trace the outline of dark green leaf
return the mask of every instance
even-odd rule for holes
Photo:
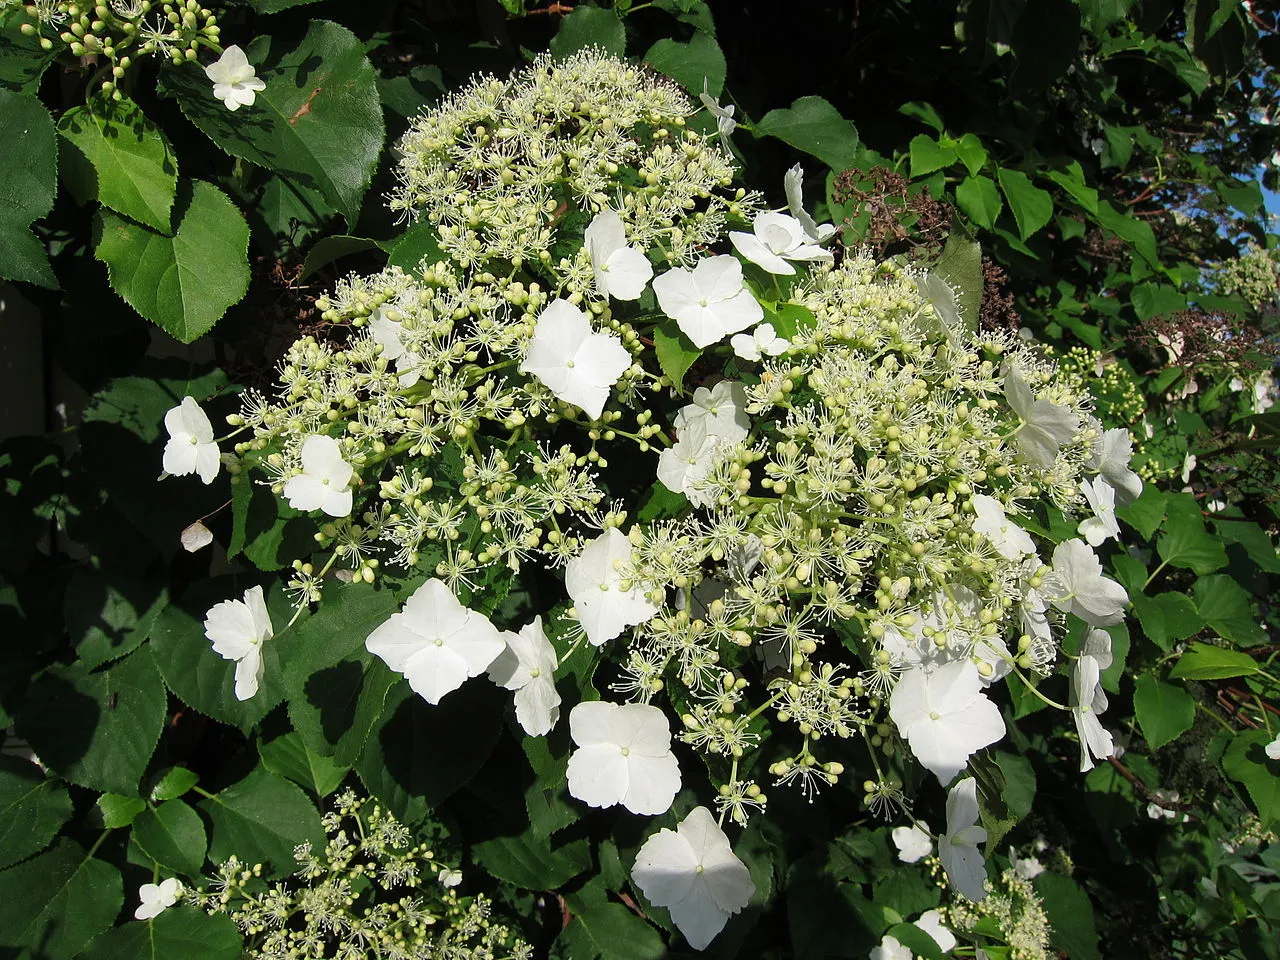
[[[608,960],[661,960],[667,956],[667,951],[657,930],[622,904],[598,900],[584,910],[575,911],[570,922],[560,933],[557,942],[571,960],[594,960],[599,957]]]
[[[1085,891],[1073,880],[1055,873],[1045,872],[1036,877],[1034,885],[1042,900],[1051,928],[1050,943],[1072,960],[1101,960],[1092,906]]]
[[[1027,175],[1019,171],[1000,167],[997,175],[1002,189],[1012,211],[1018,226],[1021,239],[1025,240],[1045,226],[1052,217],[1053,207],[1052,196],[1046,191],[1033,185]]]
[[[199,875],[204,863],[207,841],[204,826],[198,814],[182,800],[171,800],[142,813],[134,820],[132,837],[145,854],[162,867],[196,879]]]
[[[12,15],[0,25],[0,87],[26,94],[37,95],[42,74],[59,53],[57,44],[47,51],[42,48],[38,37],[26,35],[20,32],[20,25],[26,18]]]
[[[994,181],[984,175],[968,176],[956,186],[956,200],[961,211],[979,226],[989,229],[993,226],[1003,208],[1003,202]]]
[[[343,235],[321,238],[307,253],[299,280],[304,280],[319,270],[338,259],[354,254],[380,248],[377,241],[367,238]]]
[[[668,321],[654,329],[653,334],[655,350],[661,370],[668,377],[679,394],[683,394],[683,376],[702,353],[679,328],[675,321]]]
[[[53,289],[58,287],[44,246],[29,229],[30,224],[50,211],[55,197],[58,165],[56,134],[53,122],[44,106],[32,95],[0,90],[0,142],[6,145],[0,153],[0,278],[31,283]]]
[[[424,221],[413,225],[392,248],[388,258],[388,266],[398,266],[407,273],[420,275],[419,266],[425,260],[428,265],[448,259],[446,255],[441,251],[435,226],[428,222]]]
[[[552,890],[560,887],[591,868],[591,857],[586,838],[581,838],[553,847],[550,839],[536,836],[531,829],[517,836],[504,836],[482,842],[471,848],[476,862],[495,877],[529,890]]]
[[[1034,96],[1048,87],[1064,74],[1077,55],[1081,18],[1079,7],[1071,0],[1037,0],[1026,6],[1013,32],[1011,47],[1017,59],[1017,67],[1013,75],[1011,86],[1015,96]]]
[[[1063,188],[1066,193],[1082,207],[1085,211],[1096,215],[1098,207],[1098,195],[1096,190],[1085,183],[1083,171],[1078,161],[1072,161],[1064,170],[1045,170],[1045,175]]]
[[[34,763],[17,757],[0,755],[0,867],[4,867],[23,859],[40,850],[53,838],[72,813],[71,801],[66,789],[56,780],[46,776]]]
[[[697,95],[703,92],[705,79],[706,89],[710,96],[718,98],[723,89],[727,69],[725,57],[714,37],[696,30],[687,44],[666,37],[656,42],[644,56],[643,62],[680,83],[692,94]]]
[[[626,43],[624,26],[616,13],[611,10],[579,4],[561,23],[558,31],[550,43],[550,52],[555,59],[565,59],[583,48],[595,46],[617,56],[624,56]]]
[[[1003,774],[1005,782],[1004,798],[1010,814],[1020,820],[1028,815],[1031,811],[1036,791],[1036,776],[1031,764],[1024,756],[1001,751],[995,751],[993,758]]]
[[[1251,560],[1261,569],[1270,573],[1280,573],[1280,555],[1271,537],[1257,523],[1230,519],[1219,519],[1214,521],[1215,531],[1225,541],[1238,544],[1243,548]]]
[[[82,567],[72,577],[65,594],[63,611],[69,637],[76,646],[80,667],[92,669],[132,652],[145,640],[152,623],[168,600],[164,587],[115,570],[111,575],[92,567]]]
[[[1260,622],[1248,592],[1228,575],[1214,575],[1200,578],[1195,584],[1193,589],[1200,617],[1223,638],[1243,646],[1248,646],[1265,642],[1268,637]]]
[[[910,156],[910,174],[913,179],[921,178],[949,166],[957,161],[958,155],[954,146],[935,139],[925,134],[919,134],[912,139],[909,146]]]
[[[96,800],[97,816],[94,821],[100,818],[103,829],[113,829],[128,826],[147,808],[145,801],[138,797],[131,797],[110,793],[104,793]]]
[[[291,780],[320,797],[326,797],[340,786],[349,769],[330,758],[317,753],[309,748],[297,732],[292,732],[258,746],[264,767]]]
[[[1148,673],[1138,677],[1135,682],[1134,703],[1136,716],[1145,738],[1152,749],[1157,749],[1174,740],[1194,724],[1195,708],[1193,699],[1183,688],[1164,683]]]
[[[810,96],[795,100],[790,108],[772,110],[757,123],[753,131],[756,137],[773,136],[827,164],[832,170],[838,172],[855,165],[859,142],[856,128],[822,97]]]
[[[1137,254],[1149,265],[1153,266],[1159,262],[1159,258],[1155,237],[1151,227],[1145,222],[1134,217],[1126,211],[1122,212],[1106,202],[1100,202],[1098,213],[1098,220],[1104,227],[1129,244]]]
[[[963,328],[976,333],[979,327],[981,302],[984,288],[981,247],[978,243],[968,238],[958,229],[954,229],[949,236],[939,259],[931,271],[948,284],[953,292]]]
[[[190,960],[240,960],[244,949],[243,940],[233,921],[227,915],[211,915],[194,906],[173,906],[148,922],[130,922],[101,934],[81,956],[81,960]]]
[[[1153,317],[1171,314],[1186,309],[1187,299],[1171,286],[1164,284],[1143,283],[1136,286],[1132,293],[1132,302],[1139,319],[1144,321]]]
[[[113,923],[123,902],[122,880],[116,868],[100,860],[88,857],[80,846],[64,837],[54,848],[30,860],[0,872],[0,946],[27,947],[30,951],[19,955],[43,960],[70,960],[95,936]]]
[[[1146,484],[1141,495],[1130,505],[1117,509],[1117,516],[1138,531],[1145,538],[1150,539],[1164,520],[1169,496],[1151,484]]]
[[[151,799],[157,802],[179,798],[191,790],[198,782],[198,778],[195,773],[181,766],[177,766],[167,769],[151,790]]]
[[[1176,592],[1166,592],[1150,597],[1130,591],[1130,595],[1137,616],[1147,637],[1163,650],[1168,651],[1174,641],[1183,640],[1199,632],[1204,626],[1204,622],[1190,596]]]
[[[1190,569],[1199,574],[1208,574],[1226,565],[1227,557],[1222,542],[1207,531],[1199,504],[1192,494],[1180,493],[1169,496],[1164,530],[1157,542],[1157,551],[1162,560],[1174,566]]]
[[[260,766],[242,780],[201,803],[201,808],[210,818],[213,828],[208,857],[215,862],[221,862],[234,854],[246,863],[270,863],[277,875],[290,874],[295,868],[294,847],[309,842],[313,851],[319,852],[323,846],[323,832],[317,810],[298,787]]]
[[[1170,678],[1198,680],[1221,679],[1255,675],[1259,669],[1257,663],[1247,654],[1202,643],[1194,643],[1181,657],[1170,673]]]
[[[1265,748],[1272,738],[1264,729],[1241,731],[1232,739],[1222,759],[1222,767],[1228,776],[1244,785],[1254,803],[1265,826],[1272,825],[1280,819],[1280,761],[1272,760],[1265,754]]]

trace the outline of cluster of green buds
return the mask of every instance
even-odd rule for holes
[[[28,19],[19,26],[23,34],[38,38],[45,51],[53,51],[59,42],[87,65],[109,67],[110,76],[101,82],[102,92],[118,100],[122,97],[117,87],[139,56],[148,55],[168,58],[175,64],[196,60],[200,44],[219,50],[218,16],[195,0],[177,0],[155,4],[148,0],[113,0],[95,5],[59,0],[38,0],[20,8]]]

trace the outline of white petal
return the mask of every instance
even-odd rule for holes
[[[258,691],[264,670],[262,655],[260,646],[254,646],[236,663],[234,692],[237,699],[241,701],[247,700],[255,696]]]
[[[221,463],[220,453],[216,444],[210,443],[200,443],[195,446],[196,457],[195,464],[195,471],[205,485],[211,484],[220,471]]]
[[[697,950],[704,950],[720,932],[728,921],[730,915],[719,909],[705,883],[695,881],[688,897],[669,908],[672,920],[691,947]]]
[[[648,900],[657,906],[668,907],[687,898],[692,890],[699,861],[686,838],[676,831],[664,828],[649,837],[638,852],[631,874],[632,880]]]
[[[795,275],[795,269],[784,260],[768,249],[755,235],[736,231],[730,233],[730,239],[734,246],[743,257],[770,273],[777,275]]]
[[[424,647],[428,641],[410,625],[410,619],[403,613],[396,613],[372,632],[366,640],[365,644],[368,651],[383,660],[391,670],[403,673],[410,657]]]
[[[941,913],[937,910],[929,910],[922,914],[913,924],[929,935],[944,953],[948,952],[956,946],[958,941],[952,932],[943,925]]]
[[[553,674],[543,674],[523,686],[515,693],[514,699],[517,721],[528,736],[542,736],[547,734],[555,725],[559,717],[561,698],[555,687]]]
[[[652,264],[642,252],[630,247],[623,247],[609,257],[606,284],[609,293],[618,300],[627,301],[638,299],[653,276]]]
[[[162,458],[162,466],[164,471],[173,476],[185,476],[196,472],[199,464],[198,446],[185,436],[171,438],[167,441]]]
[[[598,265],[607,262],[614,253],[626,246],[625,230],[622,220],[613,209],[605,209],[595,216],[584,232],[584,243],[592,263]]]
[[[669,809],[682,784],[677,759],[668,751],[665,756],[651,757],[632,755],[624,758],[628,772],[628,784],[620,801],[626,809],[638,815],[660,815]]]
[[[404,674],[412,689],[434,706],[447,694],[459,688],[470,676],[466,660],[458,651],[448,646],[429,643],[409,657],[405,665]]]
[[[350,481],[353,471],[351,466],[343,459],[339,443],[331,437],[323,434],[314,434],[307,437],[301,448],[301,462],[305,474],[329,480],[329,485],[335,488],[345,488]]]
[[[626,760],[616,746],[606,743],[580,747],[571,755],[566,772],[569,794],[592,807],[605,808],[621,802],[629,786],[629,778]]]
[[[318,478],[304,473],[286,479],[283,485],[282,491],[290,506],[295,509],[308,512],[320,509],[329,497],[330,489]]]
[[[214,652],[225,659],[237,660],[243,658],[254,648],[255,628],[251,612],[244,602],[236,600],[227,600],[217,604],[208,610],[204,623],[205,636],[212,642]]]

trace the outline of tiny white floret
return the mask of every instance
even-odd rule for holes
[[[529,736],[542,736],[549,732],[558,720],[561,698],[555,687],[555,671],[558,665],[555,649],[545,635],[540,615],[517,633],[505,632],[501,635],[507,646],[487,669],[490,679],[506,689],[515,691],[514,699],[517,721]]]
[[[898,851],[898,859],[906,863],[914,863],[929,855],[932,851],[932,840],[928,834],[914,826],[898,826],[891,831],[891,838]]]
[[[972,753],[1001,739],[1007,731],[999,708],[982,693],[982,680],[975,664],[965,660],[947,663],[932,670],[917,667],[906,671],[895,686],[890,697],[890,716],[918,761],[935,774],[943,785],[949,783],[966,764]]]
[[[833,260],[833,254],[820,246],[809,237],[801,221],[788,215],[770,211],[758,213],[753,221],[753,233],[731,231],[729,236],[733,245],[742,256],[771,274],[780,275],[794,275],[796,271],[789,261],[808,262]]]
[[[730,344],[734,352],[739,358],[750,361],[758,361],[764,356],[776,357],[786,352],[790,345],[788,340],[777,335],[772,324],[766,322],[759,325],[750,333],[736,334],[730,338]]]
[[[647,621],[659,611],[659,605],[648,598],[642,586],[634,585],[624,588],[620,568],[631,562],[633,549],[627,537],[613,527],[587,544],[579,555],[567,563],[565,574],[565,585],[589,642],[597,646],[617,637],[624,629]]]
[[[913,960],[914,955],[911,949],[903,944],[894,937],[886,934],[877,946],[872,949],[869,953],[870,960]]]
[[[979,812],[976,791],[976,780],[971,776],[958,782],[949,792],[946,804],[947,824],[946,832],[939,843],[939,857],[948,879],[960,894],[973,901],[981,901],[986,895],[985,886],[986,876],[985,861],[977,845],[986,841],[987,833],[983,827],[978,826]]]

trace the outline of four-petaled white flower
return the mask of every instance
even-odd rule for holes
[[[1110,666],[1113,660],[1110,635],[1105,631],[1095,628],[1090,630],[1080,655],[1076,661],[1072,671],[1069,702],[1080,742],[1081,752],[1080,772],[1086,772],[1094,767],[1093,759],[1106,759],[1115,753],[1113,737],[1101,724],[1099,716],[1108,707],[1108,701],[1100,682],[1100,673]]]
[[[557,299],[544,309],[537,319],[527,355],[518,368],[521,372],[534,374],[558,399],[580,408],[593,420],[600,418],[611,388],[631,365],[632,359],[618,336],[594,331],[585,313],[564,299]]]
[[[403,322],[392,318],[388,309],[384,306],[376,309],[368,318],[368,326],[371,336],[382,348],[380,356],[389,362],[394,362],[400,385],[406,388],[411,387],[419,381],[421,376],[420,365],[423,358],[407,347],[404,341]]]
[[[620,567],[630,563],[633,549],[627,537],[612,526],[605,533],[588,543],[579,555],[567,563],[564,582],[589,642],[597,646],[617,637],[625,627],[644,623],[659,611],[660,606],[648,598],[642,585],[634,585],[624,588]]]
[[[724,441],[708,432],[707,418],[698,418],[681,430],[675,443],[661,452],[657,469],[657,477],[668,489],[676,493],[683,493],[693,505],[706,507],[713,506],[715,502],[714,492],[701,488],[701,484],[711,472],[720,458],[719,450],[727,448]]]
[[[977,825],[979,818],[975,778],[969,777],[958,782],[949,792],[946,804],[947,826],[945,834],[939,843],[939,858],[949,881],[963,896],[973,901],[982,900],[986,895],[985,886],[986,876],[985,861],[976,844],[986,842],[987,836],[985,829]]]
[[[903,944],[894,937],[886,934],[877,946],[873,948],[869,953],[870,960],[913,960],[914,955],[911,949]]]
[[[1280,732],[1272,742],[1268,743],[1264,749],[1267,757],[1273,760],[1280,760]]]
[[[932,840],[929,835],[913,825],[896,827],[891,832],[891,838],[898,851],[899,860],[906,863],[914,863],[929,855],[932,851]]]
[[[653,280],[653,288],[663,312],[676,321],[679,327],[698,348],[704,348],[757,323],[763,318],[763,308],[744,284],[741,263],[731,255],[720,255],[702,260],[693,269],[675,268]]]
[[[759,325],[750,333],[735,334],[729,341],[734,352],[739,358],[750,361],[758,361],[764,356],[776,357],[787,351],[790,345],[788,340],[777,335],[772,324],[767,322]]]
[[[750,431],[750,421],[746,412],[747,396],[744,384],[730,380],[720,380],[712,388],[698,387],[695,391],[691,403],[678,410],[672,424],[677,432],[691,429],[697,421],[703,421],[707,434],[730,444],[735,444],[747,438]]]
[[[890,699],[890,716],[918,761],[935,774],[943,785],[949,783],[977,750],[999,740],[1005,733],[1005,725],[997,706],[983,694],[981,678],[975,665],[967,661],[955,661],[931,670],[917,668],[906,671],[893,689]]]
[[[176,878],[169,878],[159,883],[145,883],[139,889],[140,905],[135,909],[134,918],[138,920],[151,920],[176,903],[183,890],[181,882]]]
[[[240,47],[233,45],[226,48],[219,59],[204,68],[206,75],[214,84],[213,95],[224,103],[228,110],[234,112],[241,106],[252,106],[259,91],[265,89],[265,82],[256,78],[255,70]]]
[[[263,674],[262,646],[273,634],[273,629],[261,586],[255,586],[245,591],[243,601],[232,600],[222,601],[208,610],[204,623],[205,636],[212,642],[214,652],[225,659],[236,661],[234,695],[241,701],[249,699],[257,693]]]
[[[1078,533],[1085,538],[1091,546],[1097,547],[1110,537],[1119,540],[1120,530],[1115,513],[1115,489],[1101,477],[1082,482],[1081,488],[1087,502],[1095,515],[1082,521],[1078,526]]]
[[[488,667],[488,676],[497,684],[515,692],[514,700],[518,722],[529,736],[542,736],[549,732],[558,720],[561,698],[555,688],[555,671],[558,665],[555,649],[546,637],[540,615],[517,633],[505,632],[501,634],[507,646]]]
[[[282,490],[291,507],[305,511],[321,510],[332,517],[346,517],[351,513],[353,501],[350,485],[354,472],[352,467],[342,456],[339,443],[327,434],[311,434],[302,444],[300,453],[302,472],[285,480]]]
[[[462,605],[446,584],[435,577],[420,585],[406,602],[402,611],[393,615],[366,638],[366,648],[385,662],[389,668],[404,675],[412,689],[433,705],[468,679],[482,674],[507,647],[500,633],[485,616]]]
[[[1067,406],[1049,401],[1036,399],[1020,370],[1013,366],[1008,366],[1005,371],[1004,390],[1009,403],[1022,421],[1016,435],[1019,451],[1032,464],[1044,469],[1050,468],[1057,458],[1061,445],[1070,441],[1077,433],[1080,423],[1078,414]]]
[[[944,953],[948,952],[956,946],[958,941],[950,929],[943,925],[940,911],[933,909],[923,913],[912,923],[918,928],[930,936]]]
[[[997,499],[980,493],[972,498],[975,517],[973,525],[974,531],[985,536],[1000,555],[1009,560],[1018,560],[1023,556],[1035,553],[1035,546],[1030,536],[1020,527],[1006,516],[1004,507]]]
[[[808,262],[832,260],[833,254],[816,243],[808,236],[802,223],[792,216],[765,210],[754,217],[752,233],[730,231],[730,240],[740,254],[769,273],[777,275],[795,275],[795,269],[788,261]]]
[[[731,104],[723,107],[720,106],[717,99],[710,96],[707,78],[704,75],[704,89],[699,95],[699,99],[705,108],[716,118],[717,130],[723,147],[726,152],[731,152],[729,137],[736,129],[737,123],[734,118],[735,106]]]
[[[170,437],[164,449],[162,465],[165,472],[174,476],[179,476],[196,473],[204,484],[210,484],[220,471],[220,457],[217,445],[214,441],[213,430],[207,415],[192,397],[186,395],[179,405],[166,412],[163,422]]]
[[[1100,472],[1101,476],[1116,492],[1116,501],[1123,506],[1135,500],[1141,495],[1143,484],[1141,479],[1129,466],[1132,455],[1132,439],[1128,430],[1124,428],[1114,428],[1105,431],[1093,445],[1089,465]]]
[[[637,300],[653,276],[653,267],[642,251],[627,245],[623,222],[615,211],[607,209],[597,214],[585,231],[584,242],[593,269],[597,291],[603,299],[613,298],[623,301]]]
[[[784,189],[790,215],[800,223],[807,237],[814,243],[823,243],[835,235],[836,227],[828,222],[820,225],[804,210],[802,189],[804,172],[801,165],[797,164],[788,169],[784,177]]]
[[[695,808],[672,830],[664,828],[650,837],[639,850],[632,871],[632,880],[651,903],[668,908],[674,923],[695,950],[705,949],[724,927],[730,917],[743,909],[755,893],[755,885],[746,866],[732,851],[729,841],[707,808],[700,806]]]
[[[460,885],[464,879],[461,871],[449,868],[442,868],[437,875],[437,881],[446,888],[454,888]]]
[[[677,760],[670,748],[670,730],[666,715],[659,708],[643,704],[613,704],[602,700],[577,703],[570,713],[570,734],[577,748],[570,757],[566,773],[569,794],[591,806],[603,808],[618,804],[638,815],[658,815],[667,811],[680,787],[681,779]]]
[[[1102,565],[1088,545],[1082,540],[1074,538],[1060,544],[1055,548],[1052,560],[1053,573],[1063,592],[1050,598],[1056,607],[1065,612],[1074,614],[1093,626],[1104,626],[1118,623],[1124,618],[1123,609],[1129,598],[1123,587],[1102,575]]]

